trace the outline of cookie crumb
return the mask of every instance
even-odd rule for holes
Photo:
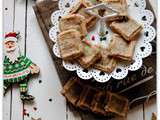
[[[42,80],[39,80],[39,83],[42,83]]]

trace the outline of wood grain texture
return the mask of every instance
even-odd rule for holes
[[[19,0],[15,1],[15,12],[14,27],[14,31],[18,32],[19,30],[21,37],[22,38],[18,41],[19,47],[20,45],[21,54],[24,55],[25,55],[26,46],[25,45],[25,38],[26,40],[25,36],[26,32],[25,30],[26,24],[26,6],[27,8],[26,3],[28,1],[22,1]],[[21,120],[23,120],[23,104],[20,98],[20,94],[18,85],[17,84],[13,86],[12,95],[12,119]],[[15,108],[18,108],[16,111]]]
[[[157,104],[156,99],[157,98],[153,98],[148,101],[149,102],[144,103],[144,113],[145,117],[144,120],[151,120],[153,111],[155,113],[157,113],[157,107],[156,102]]]
[[[14,0],[7,0],[3,1],[3,17],[4,15],[3,20],[4,21],[3,28],[3,29],[4,34],[3,32],[4,36],[7,32],[15,30],[14,29],[14,9],[15,11],[14,4]],[[11,120],[12,110],[12,89],[9,89],[9,90],[5,96],[4,95],[3,102],[3,119],[6,120]],[[8,4],[9,3],[11,4]]]
[[[32,6],[34,2],[29,0],[28,2],[27,23],[27,30],[26,47],[27,45],[26,53],[27,57],[28,57],[40,67],[40,72],[39,76],[35,77],[32,78],[29,84],[29,90],[32,95],[35,96],[35,103],[31,104],[25,104],[24,107],[29,113],[30,117],[26,116],[25,115],[25,120],[30,120],[31,116],[32,117],[35,118],[40,118],[43,120],[54,120],[52,119],[61,120],[65,120],[66,118],[66,103],[64,97],[60,94],[61,86],[59,79],[52,60],[48,51],[40,29],[38,26],[37,20],[35,18],[35,14],[33,10]],[[36,106],[37,110],[32,109]],[[43,82],[39,83],[39,81],[40,80]]]
[[[140,105],[130,110],[128,116],[127,115],[127,120],[144,120],[143,117],[143,105]]]
[[[149,0],[150,4],[151,4],[156,15],[157,18],[157,10],[158,4],[158,0]]]

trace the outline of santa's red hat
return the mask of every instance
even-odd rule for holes
[[[15,32],[11,32],[5,35],[4,43],[9,42],[7,41],[12,41],[16,42],[17,40],[17,33]]]

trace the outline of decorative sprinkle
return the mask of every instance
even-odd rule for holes
[[[106,37],[104,37],[103,40],[106,40]]]
[[[85,46],[85,49],[89,49],[89,46]]]
[[[100,38],[100,41],[103,41],[103,38]]]
[[[95,36],[92,36],[91,40],[92,38],[93,42],[95,40]]]
[[[86,44],[85,49],[86,54],[90,54],[89,46],[87,45]]]
[[[108,39],[106,37],[102,37],[101,36],[100,41],[104,41]]]
[[[33,108],[36,112],[37,108],[36,107]]]
[[[49,102],[52,102],[52,99],[50,97]]]
[[[39,83],[42,83],[42,80],[39,80]]]
[[[83,42],[89,46],[91,45],[89,41],[88,40],[84,40],[81,42]]]
[[[28,112],[27,114],[28,118],[30,116]]]

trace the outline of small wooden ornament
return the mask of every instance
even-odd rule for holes
[[[38,66],[34,63],[30,59],[23,55],[21,55],[19,47],[18,41],[20,37],[20,33],[13,32],[9,32],[9,33],[5,35],[5,39],[3,40],[4,48],[4,52],[3,71],[4,89],[4,94],[6,93],[9,87],[13,84],[19,84],[20,93],[21,97],[21,100],[33,100],[34,98],[34,96],[28,94],[28,82],[30,77],[34,74],[38,74],[40,70]]]

